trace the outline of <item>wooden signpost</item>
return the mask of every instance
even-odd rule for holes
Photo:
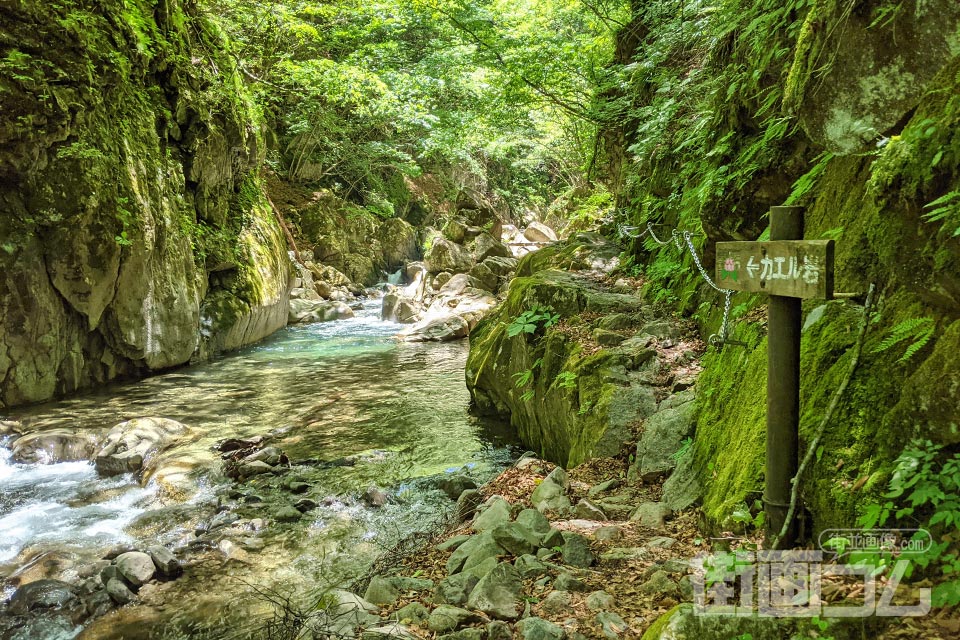
[[[716,245],[717,262],[716,281],[721,288],[739,291],[768,293],[768,348],[766,482],[764,497],[766,537],[770,540],[779,535],[787,516],[793,480],[798,470],[801,313],[801,298],[833,298],[834,244],[832,240],[803,241],[803,207],[770,207],[770,242],[721,242]],[[780,546],[793,546],[797,533],[793,526],[785,538],[779,540]]]

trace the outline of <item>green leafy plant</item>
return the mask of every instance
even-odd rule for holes
[[[77,141],[59,148],[56,155],[58,159],[72,158],[86,160],[96,160],[98,161],[106,159],[106,156],[98,149],[90,145],[84,141],[77,140]]]
[[[906,342],[909,343],[897,362],[906,362],[926,345],[932,339],[935,329],[935,321],[927,316],[922,318],[911,318],[899,323],[891,329],[890,334],[878,345],[873,349],[873,353],[879,353],[887,351],[896,346]]]
[[[534,370],[542,364],[542,358],[535,360],[530,368],[513,374],[515,388],[520,389],[526,387],[532,383],[534,379]],[[521,401],[526,402],[532,399],[536,392],[531,388],[525,391],[520,397]]]
[[[960,605],[960,482],[960,453],[946,454],[941,446],[928,441],[916,440],[899,456],[882,502],[868,505],[857,523],[866,529],[887,525],[892,520],[918,530],[910,539],[917,544],[912,553],[898,556],[911,562],[904,577],[910,578],[917,568],[935,571],[947,579],[933,587],[933,607]],[[899,550],[876,549],[851,554],[854,562],[868,562],[881,570],[890,565],[899,554]]]
[[[952,237],[960,236],[960,191],[951,191],[945,195],[930,202],[923,208],[931,210],[922,216],[928,222],[939,222],[943,225],[944,229],[950,233]],[[952,232],[950,227],[953,227]]]
[[[761,500],[758,500],[754,502],[754,509],[757,513],[754,515],[746,503],[742,503],[734,508],[733,512],[730,515],[730,519],[734,522],[753,528],[758,528],[762,527],[765,521],[765,514]]]
[[[568,389],[575,388],[577,376],[574,372],[566,371],[558,374],[555,379],[554,385],[560,388]]]
[[[693,439],[690,437],[686,437],[681,443],[681,445],[679,449],[671,455],[672,459],[677,462],[687,455],[692,448]]]
[[[560,318],[559,314],[553,312],[551,307],[536,306],[522,313],[513,320],[507,328],[508,336],[513,337],[522,333],[527,334],[535,334],[540,328],[545,329],[550,327],[557,323]]]
[[[129,203],[129,198],[123,197],[118,197],[116,202],[117,204],[117,215],[122,225],[122,229],[119,234],[115,236],[114,240],[120,247],[131,246],[133,242],[128,235],[128,231],[135,223],[135,217],[133,212],[126,208]]]

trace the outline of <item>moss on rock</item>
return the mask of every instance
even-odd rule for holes
[[[258,177],[263,150],[258,117],[235,70],[228,43],[194,5],[170,0],[160,12],[149,2],[109,0],[98,4],[22,2],[6,9],[0,39],[0,111],[18,115],[0,122],[0,239],[0,407],[42,400],[122,375],[134,375],[186,363],[196,352],[201,334],[201,307],[205,296],[217,297],[228,280],[236,287],[230,291],[253,315],[285,298],[289,272],[281,229],[264,202]],[[277,326],[267,322],[257,331],[244,331],[247,340],[258,339]],[[225,316],[205,325],[235,331]],[[233,270],[236,276],[226,279],[219,274]]]
[[[631,363],[629,355],[617,350],[585,351],[581,343],[555,327],[509,336],[509,325],[520,314],[535,307],[549,307],[570,325],[585,324],[580,316],[586,312],[638,314],[643,302],[637,296],[607,293],[586,277],[549,267],[566,264],[575,255],[583,262],[589,254],[582,243],[575,241],[568,245],[557,245],[526,256],[521,262],[522,271],[528,275],[512,281],[505,301],[473,330],[466,374],[467,382],[475,407],[483,412],[508,416],[523,442],[538,451],[541,456],[564,466],[576,466],[590,457],[616,455],[631,435],[630,428],[652,408],[642,403],[624,403],[617,400],[628,396],[626,370]]]

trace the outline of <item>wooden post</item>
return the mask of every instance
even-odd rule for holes
[[[785,521],[791,495],[791,483],[798,469],[798,452],[801,320],[801,298],[770,295],[768,310],[768,345],[766,483],[764,497],[766,538],[771,540],[778,535]],[[803,207],[781,206],[770,209],[770,240],[801,240],[803,236]],[[795,543],[796,533],[794,526],[779,543],[780,548],[789,547]]]

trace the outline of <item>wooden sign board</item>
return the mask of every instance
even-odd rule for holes
[[[716,284],[723,289],[748,292],[759,292],[786,297],[832,299],[834,282],[834,240],[782,240],[763,242],[721,242],[716,244]]]

